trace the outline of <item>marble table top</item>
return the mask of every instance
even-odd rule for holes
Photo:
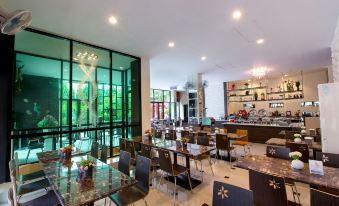
[[[137,138],[133,138],[133,141],[148,145],[149,145],[156,148],[168,150],[173,152],[182,154],[186,156],[190,156],[195,157],[204,154],[213,150],[215,150],[215,147],[211,146],[204,146],[196,144],[192,144],[188,143],[186,148],[180,147],[182,146],[177,145],[177,141],[171,140],[166,140],[162,139],[152,138],[152,142],[146,139],[139,137],[135,137]]]
[[[323,176],[312,174],[310,174],[308,165],[306,162],[304,169],[300,170],[293,169],[291,166],[291,161],[276,158],[272,158],[264,156],[252,155],[253,156],[248,156],[236,162],[234,166],[245,169],[251,169],[266,173],[280,176],[294,180],[300,182],[306,183],[312,185],[319,186],[323,186],[328,188],[339,189],[339,168],[335,168],[329,167],[324,166],[324,174]]]
[[[89,155],[84,155],[80,156],[73,156],[68,162],[61,159],[44,161],[40,161],[43,170],[53,189],[59,198],[61,205],[65,206],[82,205],[87,205],[104,198],[124,188],[131,186],[136,183],[136,181],[112,167]],[[77,181],[78,173],[78,165],[81,160],[92,160],[96,165],[93,169],[93,176],[90,181],[80,182]],[[43,153],[38,156],[44,157]]]

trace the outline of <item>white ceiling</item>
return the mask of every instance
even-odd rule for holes
[[[281,1],[263,0],[239,0],[235,1],[223,0],[142,0],[135,1],[127,0],[36,0],[0,0],[1,5],[11,9],[30,9],[33,13],[33,27],[104,47],[142,57],[149,57],[151,61],[151,87],[165,89],[172,85],[182,85],[190,75],[200,72],[206,72],[214,74],[224,80],[231,80],[249,78],[248,70],[255,65],[267,65],[273,69],[272,73],[285,73],[296,70],[317,68],[330,65],[330,46],[339,13],[339,0],[285,0]],[[236,8],[243,11],[243,18],[238,21],[232,20],[231,15]],[[113,26],[108,23],[108,18],[111,14],[118,18],[118,24]],[[256,45],[255,40],[262,36],[266,42],[260,46]],[[167,46],[169,41],[175,41],[175,49]],[[203,62],[199,59],[203,55],[207,55],[207,60]]]

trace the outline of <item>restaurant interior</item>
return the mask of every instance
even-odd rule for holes
[[[322,206],[339,206],[339,120],[337,108],[339,97],[339,0],[319,1],[315,0],[285,1],[217,1],[189,0],[155,1],[147,0],[131,2],[126,1],[0,0],[0,97],[0,205],[21,206],[146,205],[219,206],[285,206],[289,205]]]

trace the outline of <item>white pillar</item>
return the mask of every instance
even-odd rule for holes
[[[150,105],[150,63],[149,58],[141,58],[141,100],[142,128],[142,132],[150,128],[151,124],[150,123],[151,116]]]
[[[332,58],[332,66],[333,78],[334,82],[339,82],[339,18],[338,20],[337,27],[335,31],[333,40],[331,48]]]

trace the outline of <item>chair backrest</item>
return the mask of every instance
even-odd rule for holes
[[[172,164],[170,152],[166,150],[162,150],[160,149],[158,150],[159,156],[160,169],[167,173],[172,175],[173,173],[173,166]]]
[[[149,181],[151,166],[151,161],[149,158],[139,155],[138,154],[136,165],[135,175],[135,179],[138,181],[137,183],[139,187],[143,192],[148,193],[149,191],[149,185],[150,185]]]
[[[198,145],[209,146],[209,138],[206,136],[198,136],[197,141],[197,143]]]
[[[322,161],[324,166],[332,167],[337,168],[339,168],[339,154],[325,153],[320,152],[316,152],[316,160]]]
[[[196,140],[193,134],[191,132],[188,137],[189,140],[188,143],[195,144],[196,142]]]
[[[225,128],[219,128],[219,133],[222,134],[227,134],[227,129]]]
[[[283,159],[290,160],[291,158],[289,157],[290,149],[290,148],[283,147],[271,146],[267,146],[266,149],[266,155],[267,157],[271,157]]]
[[[130,176],[130,170],[131,154],[128,152],[124,151],[120,151],[120,155],[118,165],[118,170],[123,173],[129,176]]]
[[[134,159],[136,159],[135,149],[134,142],[132,141],[127,140],[126,143],[126,151],[130,153],[131,154],[131,158]]]
[[[190,135],[189,131],[183,130],[181,132],[181,138],[186,137],[184,138],[189,138],[189,133]]]
[[[98,158],[98,156],[99,144],[97,142],[93,142],[91,147],[91,151],[90,155],[96,158]]]
[[[207,137],[207,133],[205,132],[198,132],[197,135],[199,137]]]
[[[222,206],[226,205],[239,206],[253,206],[253,192],[249,190],[225,183],[216,181],[214,181],[213,186],[213,195],[212,206]]]
[[[148,158],[151,159],[151,147],[150,145],[142,144],[141,145],[141,150],[140,155]]]
[[[165,139],[168,140],[176,140],[176,131],[174,130],[169,130],[169,132],[167,133],[165,133]]]
[[[201,129],[201,127],[194,127],[193,130],[196,131],[200,131]]]
[[[298,134],[298,132],[296,131],[289,131],[285,130],[285,139],[291,141],[289,140],[294,140],[294,134]]]
[[[240,139],[238,140],[244,141],[248,141],[248,130],[241,129],[237,129],[236,132],[236,134],[245,136]]]
[[[222,150],[228,150],[229,148],[229,143],[227,135],[220,134],[216,134],[216,148]]]
[[[155,138],[162,138],[162,130],[156,130],[154,134]]]
[[[120,146],[120,150],[126,150],[126,139],[122,138],[119,139]]]
[[[308,163],[309,157],[309,152],[308,145],[304,143],[300,143],[290,142],[287,141],[286,143],[286,147],[290,148],[291,152],[298,151],[302,154],[302,158],[301,156],[300,160],[306,163]]]
[[[311,188],[311,206],[318,206],[322,205],[331,206],[338,206],[339,204],[339,196],[331,194]]]
[[[209,127],[203,127],[203,131],[210,132],[211,132],[211,128]]]
[[[108,150],[106,145],[102,145],[101,147],[101,151],[100,160],[101,161],[105,163],[107,163],[107,150]]]
[[[280,177],[271,175],[263,173],[253,170],[249,169],[249,181],[250,189],[253,193],[254,204],[256,205],[265,206],[287,206],[287,197],[284,178]]]

